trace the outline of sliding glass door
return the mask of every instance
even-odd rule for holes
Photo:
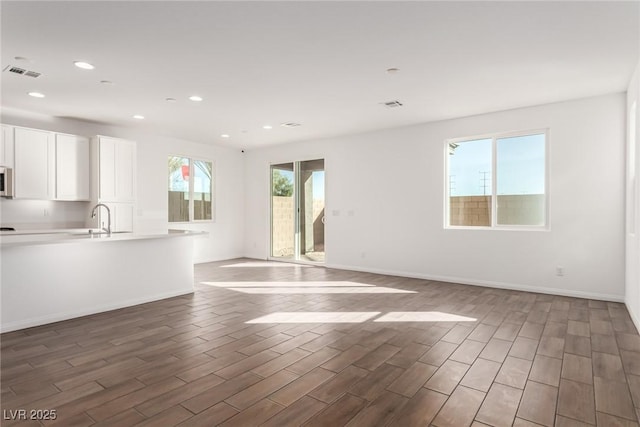
[[[271,165],[271,257],[275,259],[283,259],[323,263],[325,258],[324,243],[324,159],[277,164]]]

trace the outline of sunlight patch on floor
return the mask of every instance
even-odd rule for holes
[[[269,288],[228,288],[226,289],[248,294],[374,294],[407,293],[416,293],[415,291],[411,291],[384,287],[281,287],[271,287]]]
[[[243,262],[239,263],[220,266],[222,268],[237,268],[239,267],[244,268],[265,267],[272,268],[276,268],[289,267],[287,268],[295,267],[299,267],[303,268],[314,267],[313,265],[309,265],[292,263],[279,262],[259,261],[253,262]]]
[[[478,319],[459,315],[434,311],[427,312],[390,312],[376,318],[374,318],[383,312],[276,312],[245,322],[246,324],[265,323],[360,323],[371,319],[375,322],[474,322]]]
[[[390,312],[374,320],[376,322],[472,322],[477,321],[477,319],[453,314],[434,311],[428,311],[426,312]]]
[[[380,312],[276,312],[245,322],[246,324],[267,323],[360,323],[370,319],[380,314]]]
[[[244,282],[201,282],[205,285],[227,288],[264,288],[303,287],[375,287],[375,285],[346,281],[337,281],[333,282],[323,281],[309,281],[301,282],[297,281],[287,282],[282,281],[276,282],[255,282],[248,281]]]
[[[304,282],[201,282],[201,284],[222,288],[248,294],[388,294],[392,293],[397,294],[412,294],[418,292],[408,290],[344,281],[321,281],[311,282],[308,281]]]

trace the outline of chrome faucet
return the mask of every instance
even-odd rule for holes
[[[110,208],[106,205],[102,203],[97,203],[99,204],[95,205],[93,209],[91,214],[91,218],[95,218],[96,216],[96,212],[99,207],[103,207],[106,209],[107,213],[107,228],[102,230],[106,231],[108,236],[111,236],[111,215]]]

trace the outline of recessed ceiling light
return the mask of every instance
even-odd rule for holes
[[[203,98],[199,96],[195,95],[189,97],[189,100],[197,102],[203,101]]]
[[[134,115],[133,117],[134,119],[143,120],[145,117],[141,115]]]
[[[29,92],[28,95],[29,95],[36,98],[44,98],[45,96],[45,95],[39,92]]]
[[[290,128],[301,126],[301,124],[293,122],[289,122],[287,123],[281,123],[280,126]]]
[[[88,70],[92,70],[95,68],[92,64],[82,61],[76,61],[75,60],[74,65],[79,68]]]
[[[265,125],[264,124],[263,129],[269,130],[272,129],[272,126],[270,125]]]
[[[34,61],[29,58],[21,56],[16,56],[13,58],[17,61],[32,63]]]
[[[165,101],[173,103],[173,102],[177,102],[178,101],[174,98],[169,97],[165,99]]]
[[[101,80],[100,83],[106,85],[113,85],[114,83],[112,81],[106,80]]]
[[[395,74],[399,72],[400,70],[397,68],[390,68],[385,71],[389,74]]]
[[[227,134],[222,134],[221,137],[224,138],[228,138],[231,136]]]

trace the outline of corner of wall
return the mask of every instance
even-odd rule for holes
[[[625,245],[625,304],[636,329],[640,332],[640,237],[638,232],[633,233],[628,229],[630,221],[635,221],[635,228],[640,227],[638,219],[640,215],[640,195],[638,175],[640,171],[640,104],[640,67],[639,61],[627,89],[627,161],[626,181],[627,185],[626,198]],[[635,119],[635,130],[631,129],[631,114],[634,103],[636,104]],[[630,158],[630,152],[636,152],[634,158]],[[629,150],[634,143],[634,150]],[[635,185],[628,186],[635,180]]]

